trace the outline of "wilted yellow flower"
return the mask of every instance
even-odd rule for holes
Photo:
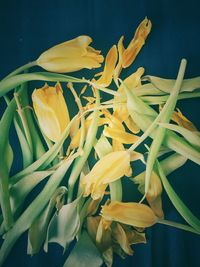
[[[65,100],[63,96],[63,92],[60,84],[58,83],[53,87],[49,87],[47,84],[43,87],[39,89],[34,90],[32,95],[33,107],[37,117],[41,129],[46,136],[51,140],[55,142],[58,141],[62,133],[66,127],[70,120],[67,106]]]
[[[115,68],[115,66],[117,62],[118,55],[117,54],[117,49],[115,45],[113,45],[111,49],[109,51],[107,55],[105,60],[105,64],[104,69],[100,78],[96,81],[95,80],[95,84],[100,86],[105,87],[109,86],[112,81],[113,76]]]
[[[93,41],[89,36],[80,36],[76,38],[65,42],[55,46],[49,49],[40,55],[40,56],[37,60],[37,64],[46,70],[54,72],[59,72],[63,73],[76,71],[85,68],[89,69],[96,68],[100,67],[103,60],[103,56],[99,54],[101,53],[88,45]]]
[[[114,201],[107,205],[102,206],[101,214],[103,218],[107,221],[115,221],[119,222],[136,227],[140,227],[142,228],[149,227],[156,223],[157,222],[157,218],[151,208],[146,205],[132,202],[126,203],[115,201]]]
[[[123,53],[122,58],[122,64],[123,68],[130,66],[135,59],[137,55],[145,43],[145,41],[147,37],[151,30],[152,25],[150,19],[149,21],[146,17],[140,24],[137,29],[133,38],[128,46]]]
[[[84,196],[87,196],[91,194],[92,199],[97,199],[102,197],[108,184],[109,183],[113,182],[122,177],[127,173],[130,167],[130,153],[126,151],[115,151],[117,152],[112,152],[108,154],[99,160],[94,166],[90,172],[90,173],[81,179],[81,184],[83,188],[84,192]]]

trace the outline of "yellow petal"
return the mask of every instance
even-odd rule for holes
[[[150,184],[149,189],[146,196],[148,202],[154,212],[159,218],[163,218],[164,216],[164,214],[162,208],[162,201],[161,197],[162,191],[162,185],[160,180],[158,176],[155,172],[152,172]],[[145,172],[142,173],[134,178],[134,182],[139,184],[139,190],[143,195],[144,193],[145,174]]]
[[[118,58],[119,58],[116,68],[115,66],[114,75],[114,79],[116,84],[118,85],[118,80],[117,80],[121,72],[122,68],[122,56],[125,49],[123,45],[124,36],[122,36],[119,41],[118,44],[118,56],[119,54]]]
[[[135,33],[134,37],[131,41],[127,48],[124,52],[122,58],[122,64],[123,68],[130,66],[135,59],[137,55],[145,43],[145,41],[147,37],[151,30],[152,25],[150,19],[149,21],[146,17],[140,24],[137,29]]]
[[[126,132],[121,130],[115,129],[117,128],[112,128],[105,126],[104,129],[103,134],[107,137],[109,137],[116,140],[117,141],[123,144],[132,144],[136,142],[140,137],[137,136]]]
[[[125,224],[137,227],[147,227],[151,226],[157,222],[157,218],[151,209],[146,205],[138,203],[132,203],[134,202],[128,203],[124,203],[116,201],[112,202],[108,205],[102,206],[101,214],[104,219],[110,221],[116,221]]]
[[[115,45],[109,50],[109,51],[107,55],[105,60],[105,64],[102,76],[95,82],[95,84],[101,86],[105,87],[109,86],[112,81],[113,76],[115,67],[117,60],[118,55],[117,54],[117,49]]]
[[[124,122],[127,127],[131,132],[136,134],[137,133],[141,130],[140,129],[133,120],[130,116],[124,121]]]
[[[115,241],[116,242],[120,245],[124,252],[129,255],[133,255],[133,250],[132,250],[127,237],[126,233],[123,228],[119,223],[116,223],[112,229],[112,234]]]
[[[198,131],[194,124],[185,117],[179,109],[178,108],[176,112],[175,110],[172,116],[172,120],[178,124],[178,125],[187,129],[191,131]]]
[[[44,52],[40,56],[37,60],[37,64],[43,68],[49,71],[58,72],[70,72],[79,70],[84,68],[88,68],[88,69],[100,67],[104,57],[99,54],[100,52],[89,46],[88,46],[93,40],[88,36],[80,36],[72,40],[62,43],[51,48]]]
[[[67,107],[62,91],[60,84],[58,84],[54,87],[50,87],[46,84],[43,88],[35,89],[32,95],[33,105],[34,110],[38,119],[39,124],[44,134],[51,140],[55,142],[58,141],[62,133],[66,127],[69,122],[69,115]]]
[[[141,68],[138,68],[136,72],[135,72],[129,76],[124,80],[124,84],[131,90],[133,90],[141,84],[141,77],[144,73],[144,68],[140,67]],[[114,108],[114,116],[121,120],[122,121],[124,121],[128,119],[129,115],[127,108],[126,103],[121,103],[123,104],[118,104],[116,108]],[[118,93],[122,94],[119,96],[115,96],[114,101],[115,99],[116,103],[119,103],[124,101],[124,97],[126,100],[126,95],[125,93],[122,85],[119,86]]]

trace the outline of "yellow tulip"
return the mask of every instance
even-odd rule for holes
[[[130,167],[130,153],[126,151],[115,151],[117,152],[112,152],[108,154],[99,160],[94,166],[90,172],[90,173],[81,179],[81,184],[83,188],[84,193],[84,196],[88,196],[91,194],[92,199],[98,199],[102,197],[103,197],[106,188],[108,184],[117,180],[124,176],[128,171]]]
[[[32,95],[33,105],[34,110],[37,117],[40,127],[43,132],[48,138],[54,142],[58,141],[62,133],[66,127],[70,120],[67,106],[65,100],[63,96],[63,92],[60,84],[58,82],[54,87],[50,87],[46,84],[43,88],[37,89],[34,90]]]
[[[46,70],[54,72],[58,72],[63,73],[77,71],[84,68],[91,69],[100,67],[104,59],[102,55],[100,55],[100,51],[98,51],[88,45],[93,41],[89,36],[80,36],[76,38],[65,42],[55,46],[49,49],[40,55],[40,56],[37,60],[37,64]]]
[[[157,222],[157,218],[151,208],[146,205],[138,203],[130,202],[131,203],[126,203],[115,201],[114,201],[107,205],[102,206],[101,214],[103,218],[107,221],[115,221],[136,227],[146,228],[151,226]]]

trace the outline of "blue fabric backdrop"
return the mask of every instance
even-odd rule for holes
[[[116,43],[123,34],[125,35],[125,45],[129,42],[139,22],[146,16],[152,20],[153,28],[146,44],[137,58],[134,64],[126,73],[130,73],[140,66],[144,66],[147,74],[171,78],[175,78],[181,58],[185,57],[188,61],[186,77],[192,77],[200,75],[200,42],[199,1],[146,0],[95,0],[39,0],[31,1],[23,0],[13,1],[9,0],[5,1],[0,0],[0,32],[1,36],[0,47],[0,76],[2,77],[17,67],[37,58],[41,52],[54,45],[82,34],[90,35],[94,41],[94,46],[105,54],[112,45]],[[146,245],[141,244],[134,247],[134,256],[123,260],[116,257],[114,261],[114,267],[132,266],[143,267],[200,267],[200,255],[199,251],[200,237],[196,235],[161,225],[157,225],[147,230],[148,241]],[[200,219],[200,199],[199,190],[200,186],[199,169],[195,164],[188,162],[184,167],[169,176],[170,182],[179,195],[192,210]],[[54,244],[50,245],[50,250],[48,254],[42,252],[32,258],[26,255],[26,233],[16,244],[4,266],[11,267],[15,265],[19,267],[25,266],[29,267],[38,266],[61,267],[63,262],[62,249]],[[180,101],[178,105],[185,113],[200,129],[199,109],[200,99]],[[167,219],[183,222],[164,193],[164,211]],[[20,162],[16,160],[13,171],[17,169]],[[17,144],[11,143],[18,149]],[[3,106],[1,101],[1,110]]]

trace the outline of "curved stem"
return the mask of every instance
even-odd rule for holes
[[[30,62],[18,68],[12,72],[4,78],[2,79],[5,80],[10,77],[16,75],[32,67],[37,65],[37,62],[35,61],[31,61],[33,62]]]
[[[197,231],[193,228],[187,225],[182,224],[171,221],[166,220],[162,219],[158,219],[157,223],[170,226],[174,227],[178,229],[184,230],[190,232],[200,235],[200,232]]]

